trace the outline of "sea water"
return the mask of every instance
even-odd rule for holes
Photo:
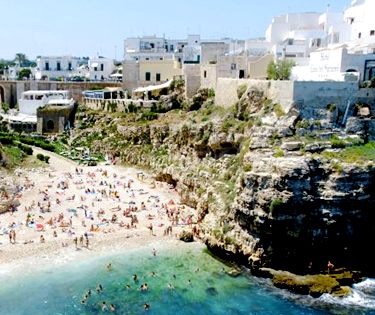
[[[0,314],[8,315],[23,314],[27,315],[80,314],[110,314],[109,310],[103,312],[101,307],[104,300],[107,305],[114,304],[115,308],[114,314],[192,314],[196,315],[213,314],[270,314],[274,315],[279,314],[310,314],[314,315],[327,314],[375,314],[374,294],[375,290],[375,281],[369,280],[358,286],[349,298],[337,299],[325,295],[318,299],[290,294],[285,291],[273,288],[267,280],[256,278],[245,272],[238,276],[232,276],[227,273],[232,267],[212,257],[202,244],[190,244],[180,243],[173,246],[156,246],[157,256],[153,256],[151,246],[125,252],[113,254],[67,264],[52,264],[37,270],[25,270],[20,274],[0,273]],[[87,300],[86,305],[80,304],[88,289],[92,290],[92,294]],[[139,290],[139,286],[148,283],[149,290]],[[101,284],[103,289],[99,295],[95,289]],[[104,267],[109,263],[113,264],[110,271]],[[147,312],[144,308],[145,303],[150,304],[150,308]],[[135,273],[138,277],[138,283],[132,279]],[[168,284],[173,285],[174,289],[169,289]],[[128,283],[132,289],[125,289]]]

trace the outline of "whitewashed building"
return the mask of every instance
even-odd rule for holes
[[[373,53],[375,49],[375,20],[374,16],[375,12],[375,0],[354,0],[349,7],[345,10],[344,17],[345,22],[350,26],[350,32],[344,41],[348,44],[350,50],[356,53]]]
[[[38,56],[36,61],[37,65],[34,75],[36,80],[56,80],[60,78],[67,79],[71,77],[72,73],[78,64],[79,58],[74,57],[70,56],[58,56],[52,57],[42,56]]]
[[[100,56],[96,58],[90,58],[88,62],[89,73],[89,77],[90,81],[101,81],[112,80],[111,75],[115,72],[116,68],[114,60],[109,58],[101,57]]]
[[[349,53],[346,45],[341,45],[334,48],[325,48],[315,52],[311,53],[309,66],[303,67],[296,67],[293,71],[292,79],[303,81],[359,81],[357,80],[365,81],[369,80],[375,76],[375,54],[357,54]]]

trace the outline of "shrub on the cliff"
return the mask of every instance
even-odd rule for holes
[[[235,122],[235,119],[226,119],[221,126],[221,130],[224,132],[228,132],[229,129],[234,126]]]
[[[13,138],[9,136],[0,136],[0,143],[5,145],[8,144],[13,144]]]
[[[139,121],[150,121],[158,119],[158,114],[150,111],[145,111],[144,113],[143,111],[141,118],[140,116]]]
[[[19,143],[18,147],[28,155],[32,155],[33,153],[33,149],[29,146],[24,145],[21,143]]]
[[[272,201],[269,207],[269,210],[272,215],[277,215],[279,211],[283,208],[285,204],[283,200],[279,199],[277,199]]]
[[[272,155],[277,158],[280,157],[284,157],[285,155],[283,151],[283,149],[282,151],[281,149],[277,151]]]
[[[332,140],[331,142],[332,148],[345,148],[346,146],[346,142],[342,140]]]
[[[245,84],[240,85],[237,89],[237,94],[239,99],[241,99],[243,95],[246,91],[247,89],[247,85]]]
[[[279,118],[285,115],[285,111],[282,108],[280,104],[275,104],[274,107],[274,111]]]
[[[39,153],[36,155],[37,159],[38,159],[42,161],[44,161],[44,155]]]

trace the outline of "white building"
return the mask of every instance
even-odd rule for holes
[[[309,54],[328,43],[338,43],[339,39],[335,35],[334,31],[344,24],[343,19],[343,13],[337,13],[327,12],[325,13],[310,12],[306,13],[297,13],[284,15],[274,18],[271,23],[266,32],[266,40],[271,44],[273,53],[279,58],[289,58],[304,63],[308,62]],[[328,39],[331,29],[331,40]]]
[[[124,41],[124,61],[142,61],[149,60],[153,61],[158,60],[174,60],[176,51],[178,54],[178,40],[168,40],[163,37],[149,36],[142,36],[144,37],[129,38]]]
[[[19,100],[19,112],[22,114],[34,116],[36,117],[37,109],[46,105],[51,104],[56,105],[60,104],[74,106],[74,100],[70,96],[69,91],[63,90],[55,90],[57,91],[49,90],[44,91],[40,90],[37,91],[29,91],[23,92],[21,97]]]
[[[109,58],[101,57],[100,56],[96,58],[90,58],[88,63],[89,73],[89,79],[92,81],[101,81],[112,80],[111,75],[115,72],[116,68],[114,60]]]
[[[311,52],[309,66],[294,68],[292,78],[296,80],[302,81],[306,80],[311,81],[344,81],[361,80],[365,81],[369,80],[375,76],[375,54],[357,54],[349,53],[346,45],[340,45],[335,48],[332,45],[331,48],[324,48],[312,53]]]
[[[39,56],[36,61],[37,65],[36,70],[34,76],[36,80],[56,80],[60,78],[65,79],[71,77],[73,71],[78,65],[78,58],[70,56],[59,56],[55,57]]]
[[[375,0],[355,0],[351,2],[351,6],[346,9],[344,15],[344,19],[348,26],[350,24],[350,29],[349,38],[344,38],[349,46],[349,49],[356,53],[373,53],[375,48],[375,21],[374,17],[375,9]]]

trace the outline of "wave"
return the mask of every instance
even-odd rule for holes
[[[362,308],[375,310],[375,296],[354,288],[349,296],[342,298],[333,296],[329,294],[323,294],[318,300],[323,303],[333,304],[350,307],[358,307]]]
[[[353,285],[353,288],[361,290],[366,289],[374,289],[375,291],[375,279],[368,278],[363,281],[359,283]]]

